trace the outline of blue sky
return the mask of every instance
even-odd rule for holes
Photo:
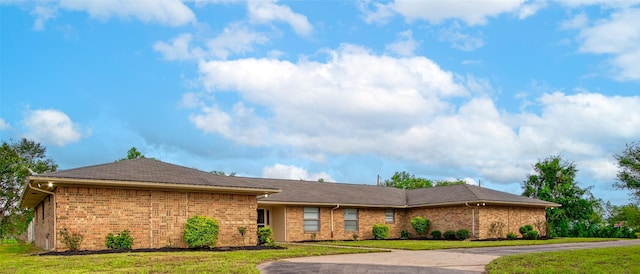
[[[174,0],[116,1],[27,1],[1,0],[0,136],[5,140],[27,137],[47,145],[48,153],[63,169],[109,162],[126,156],[127,149],[135,147],[148,157],[207,171],[218,170],[245,176],[317,180],[370,184],[403,170],[433,180],[456,178],[507,192],[521,193],[520,185],[537,161],[556,154],[576,164],[581,187],[593,186],[594,195],[617,204],[628,203],[628,193],[612,188],[617,170],[612,154],[623,152],[625,144],[640,141],[640,1],[365,1],[184,1]]]

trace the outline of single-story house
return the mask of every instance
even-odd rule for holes
[[[64,228],[83,235],[82,249],[105,249],[104,240],[108,234],[129,230],[134,239],[134,248],[185,247],[182,237],[184,224],[188,218],[198,215],[210,216],[219,222],[218,246],[255,245],[257,227],[272,227],[275,241],[290,242],[309,240],[353,239],[355,234],[360,239],[373,238],[371,231],[374,224],[387,224],[391,229],[391,237],[399,237],[402,230],[413,232],[409,220],[415,216],[423,216],[431,221],[430,230],[449,230],[468,229],[475,239],[503,237],[509,232],[517,233],[519,227],[528,224],[537,225],[543,235],[546,209],[562,205],[471,185],[457,185],[408,190],[381,186],[224,176],[150,159],[135,159],[29,176],[19,205],[36,210],[31,230],[35,244],[48,250],[65,250],[58,231]],[[238,227],[245,227],[247,232],[244,237],[238,231]]]

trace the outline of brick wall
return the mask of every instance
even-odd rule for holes
[[[427,236],[430,237],[430,232],[434,230],[439,230],[443,233],[448,230],[452,230],[456,231],[460,229],[465,229],[469,230],[470,234],[473,233],[473,225],[472,221],[473,217],[478,212],[472,212],[472,208],[464,206],[454,206],[450,207],[440,207],[418,208],[411,208],[407,214],[406,225],[406,229],[410,232],[413,237],[417,234],[410,224],[410,220],[415,217],[418,216],[424,217],[430,220],[429,232],[427,232]],[[478,215],[475,216],[476,222],[475,226],[478,227]]]
[[[34,244],[39,247],[46,249],[54,249],[54,235],[53,214],[54,203],[55,203],[54,199],[51,195],[47,197],[39,204],[34,208],[35,214],[32,222],[34,229]],[[42,213],[44,208],[44,214]]]
[[[189,218],[196,215],[212,217],[219,222],[219,232],[217,246],[256,245],[256,216],[257,203],[255,195],[244,195],[209,193],[194,193],[162,191],[78,187],[59,187],[55,190],[57,203],[57,230],[67,227],[71,231],[81,232],[85,238],[80,249],[105,249],[104,240],[108,233],[116,233],[129,229],[134,239],[134,248],[155,248],[169,246],[182,247],[186,246],[182,239],[184,222]],[[244,242],[237,229],[241,226],[247,227]],[[58,250],[65,250],[58,235]]]
[[[508,232],[512,232],[520,237],[519,228],[525,225],[529,224],[533,226],[534,230],[538,231],[540,235],[546,235],[546,212],[544,208],[518,207],[494,206],[479,207],[479,218],[480,222],[479,233],[480,238],[505,238]]]
[[[308,240],[312,240],[315,233],[315,240],[349,240],[353,239],[354,231],[345,231],[344,226],[344,208],[341,207],[333,211],[333,238],[331,235],[331,211],[332,207],[320,207],[320,231],[316,232],[304,232],[303,219],[303,207],[297,206],[286,206],[286,220],[287,241],[294,242]],[[405,219],[406,211],[402,209],[395,209],[395,222],[385,222],[385,209],[371,208],[358,208],[358,231],[355,231],[359,239],[373,239],[372,230],[374,224],[387,224],[390,228],[390,233],[389,238],[399,238],[401,230],[405,229],[403,221]]]

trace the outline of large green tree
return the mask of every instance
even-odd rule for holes
[[[133,147],[127,151],[127,156],[126,158],[122,158],[117,161],[120,161],[128,160],[132,159],[145,158],[145,157],[142,153],[138,151],[136,147]]]
[[[395,172],[393,176],[389,179],[384,181],[384,186],[394,187],[406,189],[428,188],[433,186],[433,182],[428,179],[416,177],[416,176],[405,171],[400,172]]]
[[[601,201],[595,198],[590,191],[590,187],[586,188],[580,188],[575,180],[577,169],[574,163],[563,161],[559,155],[557,156],[552,156],[540,161],[533,166],[535,173],[528,175],[527,180],[522,183],[523,195],[530,197],[561,204],[563,205],[559,208],[547,209],[547,222],[551,230],[551,236],[558,236],[562,237],[571,236],[575,236],[577,230],[583,227],[589,227],[602,221],[600,213],[602,208]]]
[[[625,226],[632,228],[637,230],[640,229],[640,209],[638,205],[632,204],[620,206],[610,206],[610,215],[608,219],[609,223],[613,225],[623,222]]]
[[[636,143],[626,144],[626,148],[623,153],[614,155],[614,157],[617,161],[620,169],[617,175],[617,182],[613,185],[621,189],[625,189],[630,190],[635,201],[640,203],[640,144]]]
[[[19,208],[19,202],[26,178],[33,173],[40,173],[51,172],[57,170],[57,165],[53,160],[46,158],[46,148],[40,144],[23,138],[19,141],[12,140],[8,143],[3,141],[0,149],[0,238],[15,236],[24,232],[33,215],[32,210],[23,209]]]

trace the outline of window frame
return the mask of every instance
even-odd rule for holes
[[[388,223],[394,223],[395,221],[395,210],[393,209],[386,209],[385,212],[385,222]]]
[[[318,207],[303,207],[303,229],[304,233],[316,233],[320,231],[320,208]],[[307,229],[308,227],[312,227],[315,226],[315,230],[313,229]],[[312,216],[310,215],[314,214],[317,216]]]
[[[359,230],[359,210],[356,208],[345,208],[343,209],[344,217],[344,231],[347,232],[358,232]]]

